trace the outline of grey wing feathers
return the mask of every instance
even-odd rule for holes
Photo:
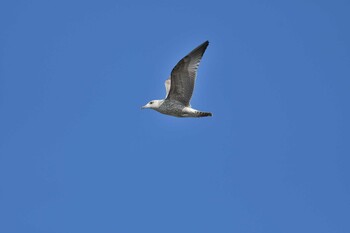
[[[176,100],[180,102],[186,106],[189,106],[190,101],[194,88],[195,81],[198,67],[202,57],[209,43],[208,41],[207,41],[197,47],[186,56],[178,62],[176,66],[173,69],[171,73],[171,82],[169,94],[167,95],[167,99]]]

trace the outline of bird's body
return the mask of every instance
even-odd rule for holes
[[[161,100],[161,103],[159,107],[153,109],[161,113],[168,115],[179,117],[196,117],[211,116],[211,113],[202,112],[192,108],[184,106],[183,104],[175,100],[168,100],[164,99],[166,100]]]
[[[192,96],[193,91],[198,67],[201,59],[209,43],[210,42],[206,41],[191,52],[177,63],[177,64],[172,70],[170,78],[165,81],[166,93],[166,98],[162,100],[155,100],[151,101],[141,108],[148,108],[153,109],[161,113],[168,115],[179,117],[201,117],[212,116],[212,114],[208,112],[204,112],[191,108],[190,104],[190,100]]]

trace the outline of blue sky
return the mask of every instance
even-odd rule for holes
[[[153,1],[8,1],[0,2],[0,233],[39,233],[104,232],[137,233],[141,232],[164,233],[210,232],[273,233],[350,233],[349,105],[350,67],[350,5],[348,1]],[[164,82],[176,62],[205,40],[211,41],[200,66],[192,104],[197,109],[213,112],[213,118],[183,119],[166,116],[150,110],[141,111],[140,107],[150,100],[165,97]]]

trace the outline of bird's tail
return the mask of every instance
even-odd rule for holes
[[[213,113],[207,112],[198,112],[198,117],[209,117],[210,116],[211,118],[212,114]]]

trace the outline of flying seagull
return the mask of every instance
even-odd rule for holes
[[[202,57],[209,43],[208,40],[200,45],[192,51],[186,56],[178,62],[171,72],[171,76],[165,81],[166,95],[165,99],[161,100],[153,100],[146,104],[142,109],[149,108],[157,111],[164,114],[179,117],[203,117],[212,116],[212,113],[208,112],[204,112],[191,108],[190,101],[194,88],[197,72],[198,67],[200,63]]]

